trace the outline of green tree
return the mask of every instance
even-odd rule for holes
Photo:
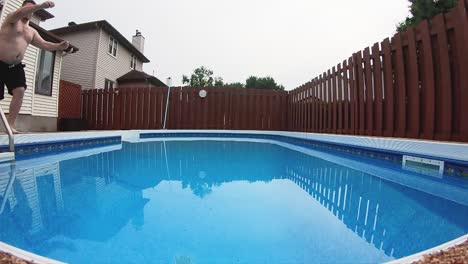
[[[213,77],[213,71],[203,66],[195,69],[191,76],[183,75],[182,80],[183,84],[191,86],[202,87],[219,86],[241,88],[262,89],[266,89],[283,90],[285,89],[282,85],[278,85],[275,80],[271,77],[260,77],[252,76],[247,79],[245,84],[239,82],[229,83],[224,83],[223,78],[219,77]]]
[[[217,86],[224,86],[223,78],[219,77],[216,77],[215,80],[214,85]]]
[[[285,90],[284,86],[280,85],[277,84],[275,80],[271,77],[259,77],[251,76],[246,80],[246,84],[245,87],[251,89],[266,89],[281,90]]]
[[[239,88],[245,88],[245,85],[243,83],[237,82],[233,82],[235,83],[229,83],[225,84],[226,87]]]
[[[182,77],[182,82],[183,84],[187,84],[191,86],[197,86],[201,87],[214,86],[214,85],[218,86],[222,86],[223,84],[223,80],[220,76],[215,78],[211,75],[213,75],[213,71],[203,66],[200,67],[196,69],[195,69],[190,78],[188,76],[184,75]]]
[[[448,12],[451,9],[458,3],[458,0],[409,0],[410,6],[409,5],[411,15],[409,16],[402,22],[397,25],[397,31],[402,32],[409,28],[418,24],[425,19],[429,19],[440,13]]]

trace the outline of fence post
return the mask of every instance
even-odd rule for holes
[[[419,126],[420,122],[420,110],[419,75],[417,57],[416,40],[416,36],[413,28],[409,28],[406,32],[408,43],[408,57],[406,61],[407,69],[407,95],[408,99],[406,111],[407,113],[406,117],[408,120],[408,126],[406,136],[413,138],[419,138],[420,130]]]
[[[437,69],[437,76],[438,76],[435,88],[436,96],[436,110],[439,109],[436,113],[436,135],[436,139],[443,140],[451,140],[452,124],[452,91],[451,70],[449,56],[447,33],[443,13],[434,17],[432,20],[435,31],[437,35],[437,47],[436,51],[438,56],[439,61],[435,65]]]
[[[339,134],[343,134],[343,93],[343,72],[342,65],[338,63],[337,73],[337,77],[338,85],[337,89],[338,89],[337,97],[338,110],[337,108],[338,113],[337,120],[338,123],[337,128],[337,133]]]
[[[384,131],[383,135],[389,137],[394,136],[394,89],[393,80],[392,61],[392,57],[390,40],[387,38],[382,42],[383,60],[383,67],[384,89],[384,95],[385,99],[384,104]]]
[[[349,119],[350,121],[349,111],[350,107],[349,102],[349,90],[348,69],[348,65],[346,60],[344,60],[343,63],[343,86],[344,102],[343,100],[344,106],[343,133],[346,134],[350,134],[350,124]]]
[[[465,102],[468,101],[468,74],[466,74],[468,71],[468,48],[467,50],[468,42],[468,12],[467,8],[468,4],[468,0],[461,0],[453,12],[456,18],[455,33],[455,37],[457,45],[456,56],[459,62],[458,68],[459,74],[459,83],[454,85],[457,85],[460,92],[459,98],[460,102],[460,114],[459,116],[460,120],[456,120],[454,121],[460,124],[459,133],[459,140],[461,141],[468,142],[468,103]]]
[[[374,134],[377,136],[382,136],[383,116],[382,118],[383,112],[383,104],[382,81],[383,81],[382,74],[382,64],[380,53],[379,43],[375,43],[373,47],[372,46],[372,50],[373,70],[372,68],[374,79],[374,114],[375,130]]]
[[[122,129],[122,125],[121,121],[123,109],[122,108],[123,104],[122,103],[122,96],[123,96],[120,88],[109,89],[114,95],[114,103],[113,114],[114,116],[113,129],[117,130],[121,130]]]
[[[365,104],[364,99],[365,95],[364,90],[364,81],[365,83],[364,77],[362,55],[362,54],[361,50],[356,54],[355,69],[356,69],[355,73],[357,73],[357,77],[355,74],[355,78],[358,85],[356,89],[357,93],[357,97],[356,100],[358,103],[358,111],[357,118],[358,116],[357,125],[358,131],[357,131],[359,135],[364,135],[365,133]]]
[[[331,130],[335,135],[337,132],[337,83],[336,79],[337,79],[336,67],[334,65],[332,69],[331,82],[331,95],[330,93],[331,101],[330,99],[331,106],[332,116],[331,114],[332,124]]]
[[[405,137],[406,133],[406,90],[407,90],[406,86],[404,56],[401,37],[401,33],[397,33],[392,39],[392,48],[394,49],[395,63],[395,101],[395,108],[396,112],[395,117],[396,123],[396,137]]]
[[[373,117],[374,112],[373,83],[372,70],[370,54],[370,50],[368,46],[364,51],[365,78],[364,80],[365,84],[365,94],[364,94],[366,110],[366,125],[364,134],[371,136],[373,135],[374,125],[374,115]]]

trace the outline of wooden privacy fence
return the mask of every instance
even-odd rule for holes
[[[58,121],[59,123],[61,119],[68,118],[77,118],[77,119],[81,118],[81,104],[79,103],[79,99],[81,95],[81,86],[67,81],[61,80],[59,88]]]
[[[392,37],[354,54],[347,60],[309,82],[290,92],[289,105],[288,126],[290,130],[297,131],[359,135],[397,137],[461,141],[468,142],[468,39],[467,0],[462,0],[452,11],[444,15],[439,15],[428,21],[424,21],[417,26],[402,33],[398,33]]]
[[[199,93],[202,88],[189,87],[176,87],[171,89],[166,129],[210,129],[261,130],[287,130],[287,92],[279,91],[217,87],[203,88],[208,93],[205,98],[200,97]],[[138,88],[99,89],[86,90],[82,91],[83,118],[87,123],[88,129],[104,130],[121,129],[163,129],[164,116],[167,97],[167,87],[153,88]]]
[[[60,129],[60,124],[63,119],[81,119],[81,105],[80,101],[81,93],[81,86],[73,83],[62,80],[60,80],[59,92],[57,125]]]

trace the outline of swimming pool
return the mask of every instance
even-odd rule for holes
[[[292,263],[343,262],[368,263],[383,262],[413,254],[456,238],[468,233],[467,181],[461,178],[428,176],[405,170],[396,161],[382,161],[319,146],[312,147],[272,138],[255,139],[251,136],[219,138],[219,134],[206,139],[196,135],[180,137],[146,135],[133,142],[114,142],[94,148],[51,155],[20,156],[15,165],[4,165],[0,179],[0,227],[0,241],[43,256],[70,263],[181,263]]]

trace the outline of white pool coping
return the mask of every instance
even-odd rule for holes
[[[64,262],[62,262],[51,259],[26,251],[23,250],[9,245],[4,243],[0,242],[0,251],[13,255],[21,259],[29,261],[34,263],[41,264],[64,264]]]
[[[245,130],[241,131],[223,130],[130,130],[128,131],[97,131],[77,132],[30,134],[15,135],[15,144],[29,144],[59,141],[91,139],[121,136],[123,141],[130,142],[134,142],[155,141],[150,139],[140,139],[140,134],[145,133],[165,134],[166,133],[192,133],[221,134],[225,133],[232,134],[246,134],[283,136],[349,146],[351,147],[366,148],[373,150],[407,154],[416,156],[431,157],[468,164],[468,144],[464,143],[443,142],[423,140],[358,136],[293,132],[269,131],[259,131]],[[437,247],[403,258],[389,262],[389,264],[404,263],[411,263],[420,259],[425,255],[445,250],[449,248],[462,243],[468,239],[468,234]],[[54,264],[63,263],[34,254],[11,246],[4,243],[0,242],[0,251],[12,254],[20,258],[37,263],[49,263]],[[55,155],[55,157],[49,157],[42,161],[52,162],[52,160],[64,160],[76,157],[76,153],[68,155]],[[310,150],[281,142],[276,142],[289,148],[297,150],[301,152],[310,152]],[[8,145],[8,136],[4,135],[0,135],[0,146],[4,146]],[[97,153],[115,150],[121,148],[121,145],[116,147],[101,148]],[[24,162],[23,165],[20,160],[18,166],[34,166],[35,163]],[[85,151],[80,154],[92,155],[97,151]],[[356,166],[361,167],[357,163],[353,165],[348,162],[346,166],[354,168]],[[333,158],[333,162],[341,163],[340,159]],[[270,143],[275,140],[258,140]],[[245,138],[239,138],[239,140],[245,140]]]
[[[448,249],[461,244],[468,240],[468,234],[467,234],[463,236],[433,248],[424,251],[419,253],[395,260],[385,263],[386,264],[408,264],[421,260],[424,256],[448,250]]]

